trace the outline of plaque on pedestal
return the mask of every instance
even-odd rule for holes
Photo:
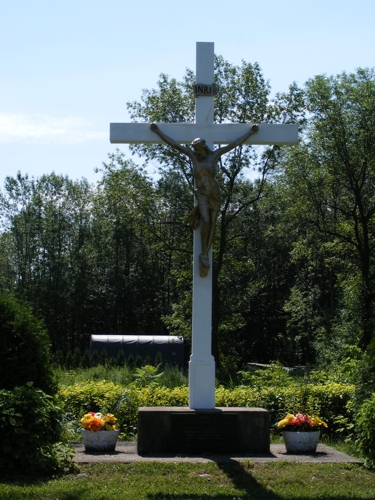
[[[211,411],[197,411],[194,413],[171,413],[171,443],[172,451],[192,453],[227,453],[238,449],[238,419],[236,413],[227,413]]]

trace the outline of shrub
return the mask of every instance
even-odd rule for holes
[[[269,411],[271,427],[288,413],[295,413],[302,412],[319,416],[329,425],[329,432],[334,433],[341,424],[336,423],[337,416],[352,419],[352,401],[355,389],[353,385],[333,383],[319,385],[307,384],[294,385],[283,387],[267,387],[263,389],[256,387],[239,386],[233,389],[227,389],[221,386],[216,389],[216,406],[242,407],[262,407]]]
[[[163,365],[163,360],[162,355],[160,351],[157,351],[155,356],[154,363],[155,366],[160,366],[162,369]]]
[[[73,367],[73,355],[71,351],[69,350],[66,355],[65,360],[65,367],[68,369],[72,369]]]
[[[120,349],[117,356],[116,361],[116,366],[121,367],[123,367],[125,364],[125,357],[124,350],[122,349]]]
[[[90,353],[88,349],[86,349],[83,354],[82,358],[81,363],[82,368],[89,368],[91,364]]]
[[[61,387],[57,396],[59,405],[63,407],[65,412],[71,414],[77,420],[90,411],[97,412],[107,413],[116,402],[123,391],[123,386],[103,380],[99,382],[87,381],[83,383],[66,386]]]
[[[261,389],[254,387],[241,386],[230,389],[220,386],[216,388],[216,407],[263,407],[270,412],[271,427],[288,413],[306,412],[321,417],[329,426],[328,432],[335,433],[342,425],[342,420],[353,421],[352,400],[355,386],[343,384],[329,383],[319,385],[307,384],[293,385],[289,387],[272,387]],[[137,425],[138,406],[188,406],[188,386],[168,388],[160,384],[156,385],[151,376],[152,384],[140,384],[132,383],[124,389],[122,385],[106,381],[96,382],[88,382],[62,387],[59,392],[59,397],[67,412],[78,422],[78,418],[88,411],[98,411],[115,413],[124,438],[130,437]],[[340,415],[341,422],[336,421]]]
[[[294,380],[290,372],[286,371],[280,363],[276,362],[270,364],[268,368],[264,369],[258,369],[254,371],[243,371],[237,372],[241,380],[242,384],[247,385],[259,387],[261,388],[265,386],[270,387],[284,387],[290,385]]]
[[[91,358],[91,362],[90,366],[95,367],[99,365],[100,363],[100,359],[99,354],[95,349],[92,353]]]
[[[130,354],[127,361],[127,364],[132,370],[135,366],[135,359],[133,355],[134,354]]]
[[[20,303],[14,298],[0,295],[0,337],[1,341],[0,358],[0,388],[9,389],[24,385],[28,382],[33,382],[35,386],[52,395],[56,390],[56,386],[53,380],[49,338],[47,333],[43,328],[41,322],[34,317],[29,307]]]
[[[81,353],[79,348],[77,347],[76,347],[73,352],[72,359],[72,368],[78,368],[81,364]]]
[[[53,398],[34,386],[31,382],[21,387],[16,387],[12,390],[0,389],[0,426],[2,450],[0,457],[0,470],[5,472],[14,471],[23,471],[27,473],[53,474],[71,471],[75,468],[72,461],[74,451],[59,442],[61,434],[60,418],[61,410],[55,404]]]
[[[108,354],[106,349],[103,349],[100,353],[100,363],[104,366],[106,366],[108,361]]]
[[[124,389],[121,385],[110,382],[104,380],[100,382],[88,382],[61,387],[58,394],[58,400],[64,411],[65,415],[68,415],[70,420],[65,424],[72,430],[79,431],[79,419],[89,411],[108,413],[114,413],[118,421],[118,425],[124,439],[133,436],[136,430],[138,415],[138,408],[142,406],[188,406],[188,387],[170,389],[163,387],[152,386],[138,388],[134,383]]]
[[[177,366],[173,366],[166,364],[165,369],[160,378],[160,384],[171,389],[179,387],[186,386],[188,382],[188,378]],[[162,365],[157,365],[160,370]]]
[[[365,458],[365,464],[369,467],[373,469],[375,468],[375,393],[373,393],[371,397],[363,403],[357,417],[356,434],[357,440],[356,442],[359,449]]]

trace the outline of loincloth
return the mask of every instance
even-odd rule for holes
[[[195,189],[195,194],[197,202],[193,209],[190,213],[188,217],[189,223],[194,230],[198,228],[203,214],[207,211],[207,215],[211,211],[217,215],[220,209],[221,203],[221,197],[219,185],[215,182],[210,192],[200,189]]]

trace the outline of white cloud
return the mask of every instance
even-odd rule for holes
[[[18,114],[0,114],[0,143],[46,143],[73,144],[106,138],[108,139],[108,131],[101,131],[93,130],[90,122],[80,117],[73,116],[63,117],[58,117],[45,114],[26,115]]]

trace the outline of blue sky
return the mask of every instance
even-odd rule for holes
[[[308,78],[324,73],[329,75],[354,71],[357,67],[374,67],[375,29],[375,0],[232,0],[90,0],[0,0],[0,188],[7,175],[15,176],[18,170],[35,177],[54,171],[74,179],[84,177],[95,183],[101,176],[93,172],[117,147],[109,143],[109,122],[129,121],[126,102],[140,99],[142,88],[154,88],[161,72],[180,79],[187,68],[195,69],[195,45],[197,41],[215,42],[215,51],[233,64],[240,64],[242,60],[259,63],[274,92],[286,90],[294,80],[302,85]]]

